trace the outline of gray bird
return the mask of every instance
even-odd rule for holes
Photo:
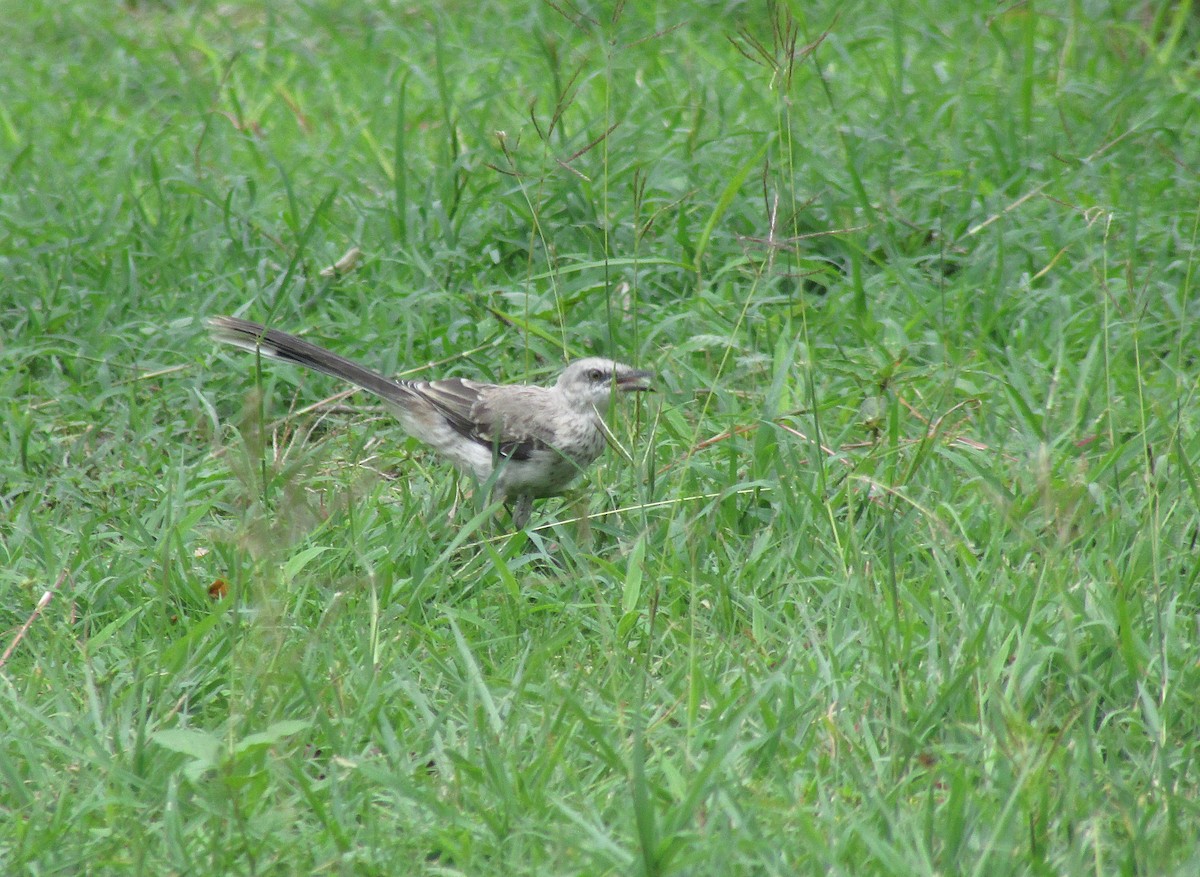
[[[490,485],[493,497],[510,504],[514,526],[520,530],[528,523],[534,499],[558,495],[601,454],[607,441],[601,413],[607,408],[612,392],[649,391],[654,373],[594,356],[572,362],[563,370],[553,386],[498,385],[457,378],[428,381],[394,380],[293,335],[238,318],[218,315],[207,322],[216,339],[271,358],[298,364],[354,384],[380,397],[409,434],[427,444],[484,485]]]

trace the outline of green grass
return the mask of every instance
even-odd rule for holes
[[[555,3],[1,3],[5,47],[0,62],[0,650],[19,640],[0,673],[0,870],[7,874],[1191,875],[1200,867],[1200,410],[1197,405],[1200,70],[1193,3]],[[542,381],[568,357],[597,352],[657,369],[661,392],[612,418],[629,458],[610,452],[570,497],[537,505],[530,534],[515,534],[366,396],[310,408],[342,388],[329,380],[210,345],[201,318],[232,311],[300,333],[387,372]],[[354,246],[363,261],[341,277],[320,274]]]

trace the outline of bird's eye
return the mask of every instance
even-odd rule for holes
[[[595,382],[599,382],[605,378],[605,374],[601,369],[593,368],[588,371],[587,374],[589,381]]]

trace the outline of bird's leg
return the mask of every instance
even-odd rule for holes
[[[532,496],[528,494],[520,494],[509,508],[514,528],[518,530],[524,529],[530,518],[532,510]]]

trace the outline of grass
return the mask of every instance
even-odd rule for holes
[[[595,4],[49,4],[5,4],[7,51],[0,56],[0,595],[0,775],[0,870],[10,873],[1185,875],[1200,867],[1200,710],[1196,245],[1200,227],[1198,22],[1191,3]],[[619,444],[569,498],[538,504],[530,533],[514,534],[366,397],[328,405],[334,382],[210,346],[201,318],[234,311],[300,333],[387,372],[543,381],[567,358],[596,351],[657,369],[661,392],[612,418]],[[363,254],[356,268],[323,276],[352,246]]]

